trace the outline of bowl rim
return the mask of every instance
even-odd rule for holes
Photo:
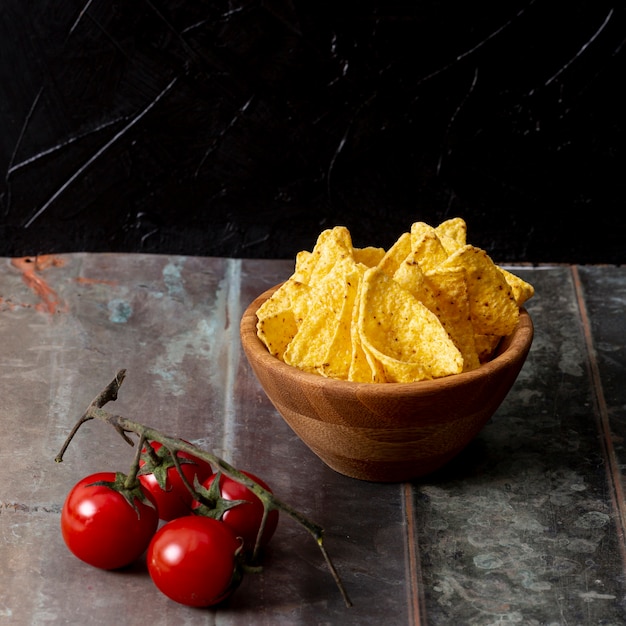
[[[246,355],[253,352],[255,360],[264,366],[292,376],[296,375],[303,384],[331,386],[338,394],[343,387],[349,393],[383,396],[409,395],[418,392],[427,394],[438,392],[449,387],[471,383],[481,379],[489,378],[497,372],[508,367],[519,360],[525,360],[533,341],[534,327],[531,316],[525,307],[520,307],[520,314],[517,326],[510,335],[503,337],[498,347],[496,356],[489,361],[472,370],[439,378],[410,382],[389,382],[379,383],[361,382],[336,379],[301,370],[282,361],[272,355],[257,334],[257,310],[283,283],[279,283],[260,294],[246,307],[240,321],[240,339]]]

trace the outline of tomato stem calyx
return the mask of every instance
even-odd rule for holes
[[[142,449],[140,465],[138,475],[144,475],[153,474],[160,488],[167,492],[171,487],[168,483],[168,470],[174,467],[178,469],[179,464],[194,464],[193,460],[174,455],[167,447],[162,446],[156,451],[149,441],[145,445]],[[181,477],[184,477],[184,473],[180,472]]]
[[[114,481],[96,481],[86,486],[105,486],[119,493],[133,509],[139,518],[140,512],[136,503],[138,501],[154,509],[154,504],[146,495],[137,480],[133,486],[128,487],[128,476],[121,472],[116,472]]]
[[[226,511],[239,505],[249,503],[247,500],[229,500],[222,497],[220,486],[220,478],[222,473],[218,470],[213,481],[208,489],[202,486],[196,478],[194,484],[194,488],[197,494],[197,499],[200,504],[194,510],[194,514],[210,517],[217,520],[221,520]]]

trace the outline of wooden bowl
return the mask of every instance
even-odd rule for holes
[[[359,383],[332,379],[299,370],[273,357],[257,336],[257,309],[279,286],[275,286],[256,298],[244,312],[240,326],[241,342],[249,363],[269,399],[291,428],[313,452],[334,470],[349,477],[376,482],[395,482],[411,480],[439,469],[459,453],[478,433],[495,412],[513,385],[525,361],[533,339],[533,323],[527,311],[522,309],[518,326],[512,334],[502,340],[493,359],[472,371],[433,380],[410,383]]]

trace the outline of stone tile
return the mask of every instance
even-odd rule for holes
[[[245,307],[261,292],[288,277],[293,263],[284,261],[143,255],[77,253],[41,260],[28,277],[8,258],[0,275],[0,393],[2,397],[0,455],[4,468],[0,491],[0,624],[100,624],[121,623],[250,625],[366,624],[616,624],[624,622],[623,468],[624,346],[623,303],[626,292],[626,273],[623,268],[562,266],[515,269],[538,290],[528,307],[535,324],[535,340],[525,367],[495,416],[468,448],[442,471],[410,484],[384,485],[351,480],[330,470],[299,441],[266,399],[247,363],[239,345],[238,322]],[[133,450],[101,422],[88,422],[79,432],[59,466],[53,459],[76,418],[121,367],[128,375],[113,410],[125,416],[195,442],[268,480],[279,496],[325,527],[328,547],[355,605],[346,610],[312,538],[291,519],[282,519],[260,574],[248,576],[226,605],[199,612],[176,604],[156,592],[141,562],[122,572],[102,572],[77,561],[65,548],[59,530],[60,509],[68,489],[85,474],[105,469],[128,470]]]
[[[527,303],[535,324],[535,339],[527,362],[513,389],[492,420],[467,450],[436,477],[429,477],[415,487],[414,504],[419,522],[416,534],[422,566],[426,614],[430,624],[490,624],[508,622],[530,624],[615,624],[624,622],[622,543],[610,495],[612,487],[601,442],[601,427],[589,370],[585,333],[571,269],[563,267],[523,272],[537,290],[536,298]]]

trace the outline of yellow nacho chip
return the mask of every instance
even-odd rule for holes
[[[387,382],[404,382],[450,375],[462,371],[463,365],[462,356],[435,315],[409,292],[378,268],[373,268],[366,271],[363,281],[358,322],[359,335],[365,351],[371,352],[382,364]]]
[[[370,382],[380,383],[393,382],[386,376],[385,367],[378,357],[379,355],[370,349],[370,346],[361,343],[361,348],[370,368],[372,377]]]
[[[271,354],[282,360],[286,348],[297,332],[299,326],[308,311],[309,301],[309,286],[289,278],[257,311],[257,334],[266,346]]]
[[[436,232],[448,254],[450,254],[456,250],[466,245],[467,231],[467,227],[465,221],[459,217],[449,219],[439,224],[435,229]]]
[[[315,262],[309,281],[309,284],[315,285],[325,277],[332,269],[341,258],[352,258],[352,243],[350,234],[347,228],[338,226],[324,231],[320,236],[312,252]]]
[[[397,269],[393,275],[393,279],[399,284],[413,294],[416,298],[425,303],[433,298],[429,291],[429,287],[426,281],[424,272],[415,254],[411,251]]]
[[[504,275],[505,279],[511,288],[514,297],[519,307],[523,306],[524,303],[534,295],[534,287],[519,277],[500,267],[500,271]]]
[[[425,274],[412,255],[400,266],[393,279],[408,290],[432,312],[436,315],[462,354],[464,363],[463,371],[467,371],[480,365],[474,342],[474,332],[470,315],[466,273],[463,268],[442,269],[438,267]]]
[[[358,248],[353,248],[353,255],[355,262],[360,263],[368,267],[374,267],[381,261],[385,254],[385,250],[383,248],[368,246],[370,247]]]
[[[463,358],[463,371],[467,371],[477,368],[480,364],[474,338],[474,328],[472,324],[467,276],[464,268],[443,268],[439,267],[425,274],[425,280],[429,287],[428,291],[431,295],[430,301],[425,303],[433,313],[435,313],[459,350]]]
[[[388,276],[393,277],[393,276],[400,265],[411,251],[411,237],[409,233],[403,233],[388,250],[377,266],[381,271],[385,272]]]
[[[413,254],[413,260],[417,262],[425,272],[434,268],[447,259],[448,254],[434,228],[422,222],[416,222],[411,227],[410,238],[411,236],[411,250]]]
[[[334,283],[333,289],[338,289],[344,300],[341,310],[337,331],[329,347],[327,359],[317,371],[324,376],[343,379],[349,378],[353,357],[353,328],[352,324],[354,313],[358,303],[357,299],[365,270],[365,266],[345,260],[339,264],[339,272],[341,279]]]
[[[470,312],[473,325],[476,334],[488,334],[506,336],[514,330],[519,318],[519,308],[513,296],[511,288],[498,268],[484,250],[467,244],[453,253],[441,264],[441,268],[464,268],[467,274],[467,281],[470,304]]]
[[[285,362],[306,371],[339,378],[347,378],[352,356],[351,328],[352,312],[362,271],[351,257],[341,257],[319,283],[311,288],[310,300],[312,304],[293,338],[284,351],[283,358]]]
[[[364,347],[357,335],[353,340],[353,351],[351,365],[348,376],[348,380],[353,382],[380,383],[388,382],[385,376],[384,369],[382,365],[375,356]]]
[[[351,328],[352,352],[350,365],[348,375],[348,380],[355,382],[376,383],[386,382],[382,366],[378,360],[369,352],[364,349],[359,336],[358,327],[359,306],[363,281],[361,276],[352,313]]]
[[[297,253],[295,263],[295,268],[291,278],[292,279],[308,285],[310,281],[311,274],[315,265],[315,258],[310,251],[303,250]]]
[[[496,335],[475,335],[475,343],[480,363],[484,363],[488,361],[492,358],[495,351],[502,338]]]

